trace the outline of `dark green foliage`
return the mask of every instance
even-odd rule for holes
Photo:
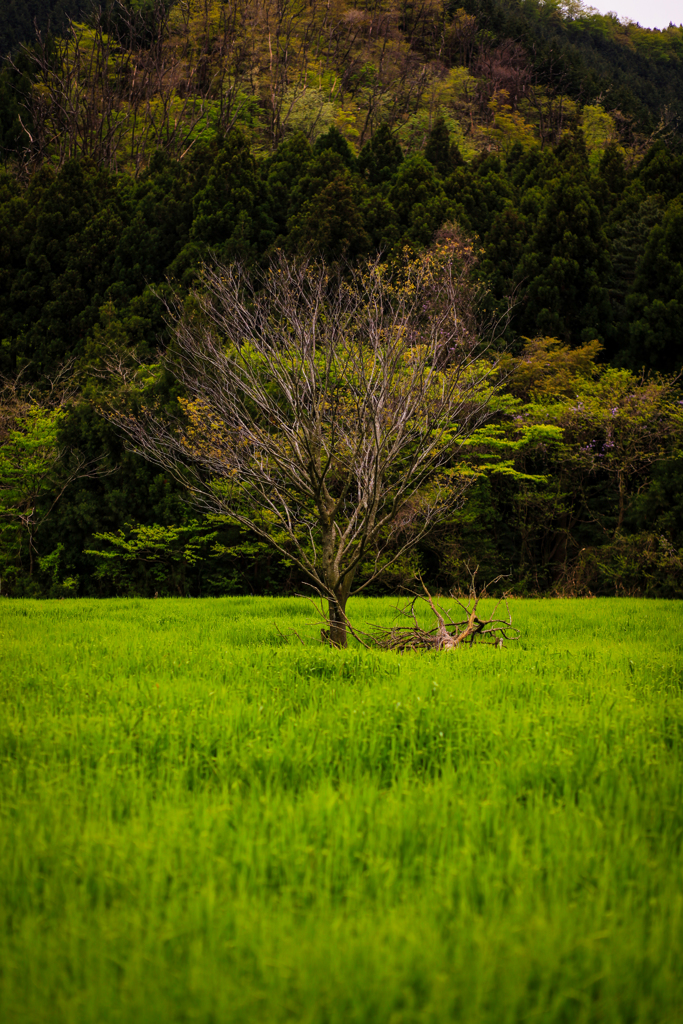
[[[289,245],[301,252],[312,252],[328,261],[332,261],[342,258],[355,259],[370,248],[370,237],[364,227],[362,211],[359,204],[359,187],[346,175],[341,173],[334,176],[329,182],[306,201],[297,217],[290,222]]]
[[[463,165],[464,161],[456,144],[451,141],[449,129],[443,116],[439,115],[429,133],[424,152],[425,157],[444,178],[459,166]]]
[[[679,370],[683,361],[683,199],[679,197],[670,203],[661,222],[654,225],[648,235],[644,251],[638,262],[632,290],[626,300],[629,317],[629,361],[636,367],[644,366],[666,372]]]
[[[285,235],[287,221],[293,209],[293,193],[313,157],[310,145],[302,134],[297,133],[288,137],[261,166],[261,175],[266,185],[266,207],[270,219],[278,236]]]
[[[607,279],[612,306],[614,327],[608,351],[614,359],[633,365],[629,350],[632,315],[628,308],[632,301],[637,268],[642,257],[651,231],[662,219],[665,206],[663,198],[659,195],[647,195],[641,182],[635,180],[625,188],[618,202],[613,208],[606,225],[606,234],[609,240],[611,257],[611,269]]]
[[[350,170],[355,170],[357,164],[357,160],[353,151],[347,141],[337,128],[331,127],[326,133],[318,137],[314,146],[314,153],[319,154],[330,151],[335,153],[340,157],[343,164]]]
[[[403,159],[403,155],[400,145],[391,129],[387,124],[382,124],[361,150],[358,160],[358,166],[359,170],[373,186],[380,185],[390,182],[394,177]]]
[[[683,459],[663,460],[656,464],[649,487],[635,498],[631,521],[636,529],[659,534],[667,538],[676,549],[683,549]]]
[[[419,248],[430,244],[437,229],[453,217],[454,209],[444,190],[442,182],[434,167],[421,155],[413,155],[401,163],[388,197],[395,211],[402,232],[401,243]]]
[[[658,141],[645,156],[639,168],[638,177],[648,193],[661,195],[667,202],[681,193],[683,180],[683,154],[677,154],[667,147],[663,142]]]
[[[20,54],[15,61],[16,69],[6,64],[0,66],[0,162],[4,164],[15,154],[20,151],[25,138],[25,128],[21,127],[20,114],[24,114],[24,125],[30,129],[30,120],[24,109],[22,112],[21,103],[26,97],[31,85],[29,76],[21,73],[26,63]]]
[[[599,172],[602,179],[605,183],[611,196],[619,198],[627,185],[627,178],[624,155],[615,144],[609,144],[600,160]]]
[[[180,163],[171,160],[161,153],[155,154],[148,169],[134,182],[122,179],[119,186],[119,198],[125,213],[125,223],[116,250],[114,278],[109,294],[118,301],[138,295],[149,283],[162,281],[166,272],[188,242],[193,221],[193,206],[207,178],[212,153],[196,150],[189,161]]]
[[[255,240],[258,236],[258,212],[263,203],[263,188],[246,138],[240,132],[233,132],[221,147],[211,167],[206,184],[195,196],[193,202],[193,220],[190,232],[194,259],[206,258],[211,250],[223,262],[253,257]]]
[[[470,165],[458,169],[446,182],[447,195],[455,202],[459,217],[465,227],[479,236],[482,240],[486,239],[496,216],[513,202],[514,190],[502,171],[501,161],[497,156],[484,155],[474,159]]]
[[[683,113],[683,64],[678,37],[667,38],[667,34],[639,30],[626,35],[616,15],[591,15],[573,20],[560,15],[556,4],[542,4],[534,0],[458,0],[450,9],[462,8],[476,17],[482,43],[514,39],[525,51],[534,74],[552,90],[567,93],[578,101],[592,103],[600,96],[609,110],[618,110],[637,121],[641,129],[654,128],[665,107],[673,115]]]
[[[575,344],[604,336],[609,327],[611,316],[609,297],[604,282],[609,269],[608,245],[599,208],[591,192],[590,185],[582,174],[574,175],[563,169],[559,176],[548,183],[534,217],[533,227],[515,276],[525,292],[524,305],[519,317],[519,327],[527,337],[539,333],[560,338]],[[576,157],[572,152],[567,163],[576,166]]]
[[[9,240],[3,247],[1,272],[7,287],[0,299],[0,316],[9,337],[9,360],[14,369],[30,361],[33,375],[52,373],[67,359],[81,354],[88,329],[95,320],[98,301],[112,278],[114,252],[123,224],[112,198],[115,183],[108,174],[77,162],[69,162],[57,176],[44,169],[33,179],[25,195],[12,198],[2,208],[3,237]]]
[[[58,170],[45,165],[25,180],[8,170],[0,173],[0,373],[42,386],[66,363],[89,398],[98,401],[94,376],[112,354],[154,362],[168,340],[164,301],[173,291],[185,296],[201,259],[265,261],[276,246],[294,253],[312,250],[332,262],[431,246],[442,225],[453,221],[478,254],[475,275],[488,292],[487,311],[502,314],[515,296],[507,339],[515,352],[522,346],[521,336],[554,335],[574,346],[596,337],[604,341],[603,359],[638,370],[679,371],[683,365],[679,326],[683,321],[683,172],[678,154],[658,143],[638,168],[629,169],[616,145],[589,162],[580,132],[571,133],[555,148],[513,146],[506,157],[486,152],[463,164],[454,153],[445,121],[437,118],[423,153],[405,157],[389,125],[382,125],[357,156],[335,128],[310,145],[302,135],[290,134],[269,158],[256,159],[240,131],[196,145],[182,162],[158,153],[137,179],[73,160]],[[25,550],[11,563],[13,593],[62,595],[75,585],[82,594],[145,593],[291,592],[302,585],[284,561],[235,527],[201,522],[190,530],[193,515],[178,485],[125,450],[119,437],[86,403],[71,408],[60,430],[66,459],[73,450],[109,470],[108,474],[74,482],[37,535],[37,568],[29,579]],[[616,529],[618,495],[612,478],[596,475],[582,481],[580,513],[566,497],[576,484],[564,480],[562,461],[538,453],[527,458],[523,471],[548,476],[546,488],[496,475],[479,480],[459,518],[425,543],[418,556],[427,580],[444,589],[467,584],[465,560],[481,564],[484,575],[511,570],[518,590],[550,590],[583,548],[583,578],[600,592],[614,593],[614,578],[623,570],[633,591],[655,593],[660,570],[667,594],[676,592],[678,568],[666,544],[681,547],[677,462],[654,466],[616,539],[604,540]],[[142,555],[115,573],[98,572],[94,534],[156,527],[189,530],[201,548],[197,562],[184,564],[181,545],[151,569]],[[159,399],[171,404],[174,395],[165,381]]]
[[[61,32],[67,26],[69,18],[77,20],[92,9],[91,0],[0,0],[0,56],[7,54],[21,43],[28,43],[33,39],[36,26],[40,32],[45,33],[49,30],[53,32]]]

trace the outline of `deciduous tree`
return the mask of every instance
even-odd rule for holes
[[[146,382],[154,381],[154,373],[122,373],[138,412],[107,411],[126,432],[136,450],[185,481],[198,507],[226,515],[267,541],[289,559],[329,603],[330,642],[346,646],[348,597],[366,588],[423,537],[463,496],[468,480],[457,471],[458,446],[486,419],[495,370],[491,361],[481,358],[482,334],[476,318],[474,292],[468,281],[467,253],[451,238],[420,258],[407,258],[392,268],[375,263],[335,279],[321,262],[278,259],[254,278],[236,265],[205,270],[202,289],[174,319],[175,349],[165,364],[183,386],[182,413],[172,420],[145,400]]]

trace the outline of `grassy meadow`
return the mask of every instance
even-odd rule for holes
[[[279,636],[291,628],[313,635],[311,606],[302,600],[229,598],[212,600],[0,601],[0,1020],[5,1024],[281,1024],[496,1024],[679,1023],[683,1009],[683,603],[633,600],[514,601],[511,608],[523,640],[503,650],[484,647],[438,655],[340,651]],[[354,621],[390,623],[396,602],[369,598],[350,605]]]

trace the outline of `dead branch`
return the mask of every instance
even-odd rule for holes
[[[442,614],[421,578],[424,595],[416,594],[403,614],[411,616],[413,622],[410,626],[376,627],[368,635],[379,649],[398,651],[419,650],[454,650],[462,645],[485,644],[503,648],[505,642],[520,639],[520,630],[513,626],[508,601],[508,595],[504,595],[497,603],[491,616],[487,617],[478,615],[478,608],[481,600],[487,597],[487,589],[505,577],[499,576],[488,584],[477,594],[475,586],[476,569],[473,574],[469,602],[465,604],[457,598],[452,598],[466,613],[466,618],[459,620],[452,618],[450,613]],[[422,600],[428,605],[437,621],[437,625],[429,629],[424,629],[419,625],[415,611],[416,602]],[[496,613],[502,601],[506,604],[507,618],[497,618]]]

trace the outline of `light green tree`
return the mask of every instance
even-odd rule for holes
[[[25,550],[28,557],[29,576],[33,575],[39,555],[35,535],[49,517],[69,485],[77,478],[101,474],[101,463],[86,460],[80,453],[65,449],[59,438],[59,429],[66,412],[64,395],[57,399],[52,396],[52,405],[43,405],[30,396],[24,396],[15,385],[6,387],[0,397],[0,543],[5,566],[21,561]]]

